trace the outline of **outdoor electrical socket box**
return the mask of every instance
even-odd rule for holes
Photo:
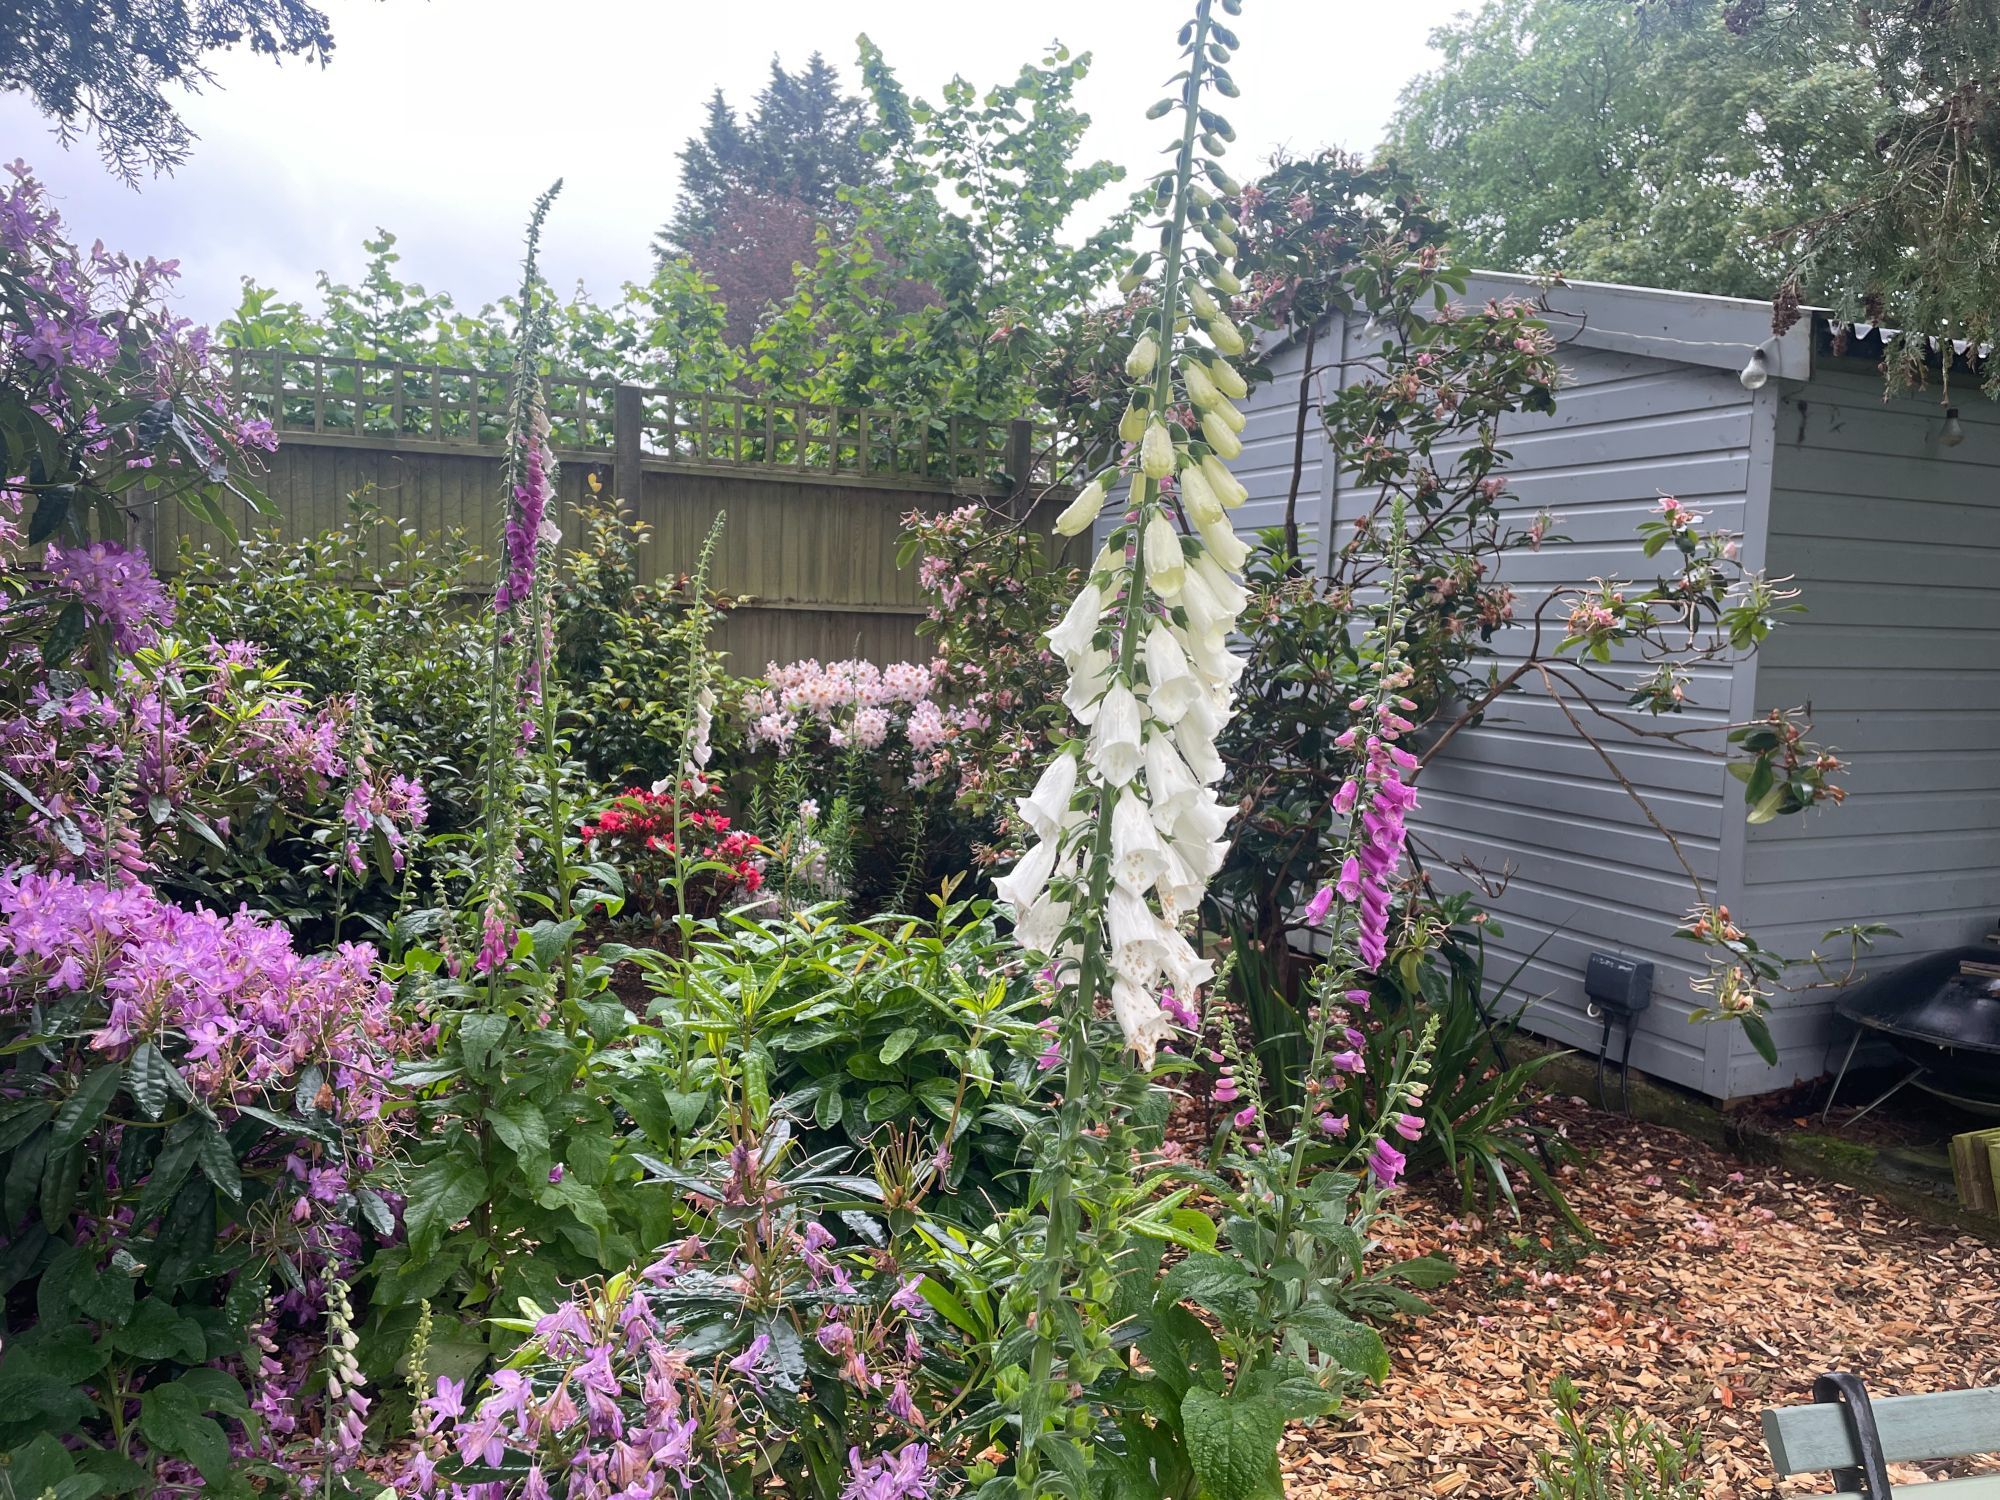
[[[1650,1006],[1654,982],[1654,966],[1652,962],[1629,959],[1604,953],[1591,953],[1588,958],[1585,979],[1585,995],[1603,1008],[1631,1015]]]

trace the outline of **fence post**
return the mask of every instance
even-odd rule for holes
[[[1033,461],[1033,425],[1027,418],[1017,418],[1010,421],[1006,465],[1009,484],[1009,513],[1015,520],[1025,519],[1030,507],[1029,494]]]
[[[641,468],[644,428],[644,389],[638,386],[622,383],[615,388],[613,423],[614,468],[613,473],[613,497],[637,508],[643,501],[643,480]]]

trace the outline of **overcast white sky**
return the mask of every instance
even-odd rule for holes
[[[88,141],[65,152],[22,98],[0,95],[0,154],[24,157],[55,193],[74,237],[183,262],[182,309],[207,322],[233,309],[244,274],[312,303],[317,270],[352,280],[362,264],[360,240],[380,224],[398,233],[403,273],[474,308],[512,285],[523,217],[535,194],[559,175],[567,180],[548,229],[544,267],[559,288],[581,279],[603,298],[647,271],[649,237],[671,208],[680,143],[698,127],[714,86],[747,105],[776,53],[794,67],[817,48],[854,80],[855,37],[864,30],[881,46],[911,93],[928,98],[955,72],[982,86],[1007,79],[1054,38],[1095,57],[1081,100],[1095,120],[1089,149],[1140,173],[1156,158],[1160,129],[1141,118],[1172,66],[1181,0],[746,0],[325,0],[338,45],[327,69],[230,55],[218,63],[219,85],[186,102],[184,116],[203,138],[180,173],[129,189],[105,172]],[[1376,144],[1403,80],[1431,65],[1426,36],[1467,0],[1252,0],[1235,26],[1244,44],[1233,69],[1245,95],[1227,109],[1240,137],[1232,165],[1259,162],[1273,147],[1366,149]]]

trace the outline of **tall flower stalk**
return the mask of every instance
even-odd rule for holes
[[[520,764],[528,741],[538,734],[532,712],[542,703],[552,624],[542,559],[556,536],[548,510],[555,483],[555,466],[538,364],[546,327],[536,305],[539,241],[548,210],[562,185],[560,179],[539,197],[528,220],[502,480],[505,500],[502,570],[494,595],[487,687],[487,740],[479,889],[482,902],[482,927],[477,967],[490,975],[504,967],[512,946],[512,916],[520,817]]]
[[[1057,523],[1070,536],[1094,526],[1111,490],[1127,484],[1127,502],[1075,601],[1047,639],[1070,673],[1063,698],[1078,727],[1019,807],[1037,841],[995,889],[1013,911],[1021,943],[1056,981],[1062,1098],[1036,1164],[1037,1242],[1009,1303],[1025,1330],[1027,1367],[1017,1372],[1021,1428],[1014,1478],[1022,1494],[1075,1493],[1087,1458],[1075,1437],[1055,1429],[1085,1421],[1071,1399],[1110,1357],[1102,1320],[1085,1314],[1109,1300],[1119,1240],[1116,1207],[1130,1174],[1118,1101],[1142,1089],[1158,1047],[1192,1019],[1191,999],[1215,972],[1184,932],[1227,848],[1215,736],[1230,717],[1241,664],[1226,644],[1246,597],[1236,576],[1247,555],[1226,514],[1247,496],[1226,466],[1241,450],[1243,378],[1229,362],[1245,345],[1225,306],[1237,289],[1235,223],[1204,181],[1225,196],[1238,189],[1216,161],[1233,131],[1203,98],[1237,92],[1225,66],[1236,41],[1215,12],[1238,13],[1241,0],[1201,0],[1180,35],[1186,61],[1177,96],[1155,105],[1152,118],[1179,114],[1172,166],[1154,182],[1160,250],[1139,256],[1125,280],[1129,289],[1156,272],[1158,293],[1125,366],[1132,385],[1120,431],[1130,446],[1120,465],[1090,482]]]

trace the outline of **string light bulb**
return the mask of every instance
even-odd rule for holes
[[[1957,407],[1953,406],[1946,408],[1940,439],[1945,447],[1956,447],[1965,440],[1966,432]]]
[[[1739,375],[1739,381],[1743,388],[1750,391],[1756,391],[1766,385],[1770,377],[1770,368],[1764,348],[1760,346],[1753,350]]]

